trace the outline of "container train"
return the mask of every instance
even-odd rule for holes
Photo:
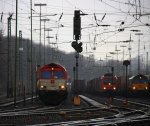
[[[98,78],[94,78],[94,79],[88,81],[86,86],[87,92],[92,93],[101,93],[106,94],[111,92],[113,94],[124,95],[126,91],[128,91],[128,95],[135,95],[139,96],[139,95],[143,96],[143,94],[146,95],[150,95],[150,81],[147,76],[141,74],[137,74],[137,75],[131,77],[127,77],[127,88],[126,85],[126,81],[125,77],[117,76],[113,76],[113,78],[111,73],[108,73]]]
[[[56,105],[60,103],[66,98],[68,93],[67,88],[67,72],[65,68],[62,65],[54,63],[50,63],[50,64],[45,65],[38,70],[38,75],[37,88],[39,97],[41,101],[48,105]]]
[[[77,80],[79,81],[75,80],[73,81],[71,87],[72,85],[72,91],[75,92],[82,94],[83,93],[86,91],[86,81],[84,80]]]
[[[117,77],[118,76],[113,76],[112,73],[107,73],[102,76],[98,78],[95,78],[87,82],[87,90],[88,92],[97,93],[107,93],[109,92],[114,93],[118,91],[119,87],[119,81]]]

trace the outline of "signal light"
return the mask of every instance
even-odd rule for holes
[[[80,14],[80,10],[75,10],[74,13],[74,20],[73,18],[74,22],[73,26],[74,30],[73,29],[74,38],[75,40],[79,40],[81,36],[81,23]]]
[[[81,53],[83,50],[82,46],[82,42],[78,43],[75,41],[73,41],[71,45],[72,45],[72,47],[77,51],[75,52]]]
[[[78,45],[78,49],[77,52],[80,53],[83,51],[82,44],[82,43],[81,41]]]

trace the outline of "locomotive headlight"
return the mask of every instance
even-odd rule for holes
[[[45,87],[42,85],[39,87],[43,89]]]
[[[59,88],[63,90],[65,89],[65,83],[59,83]]]
[[[108,84],[111,85],[111,83]]]
[[[63,85],[61,85],[61,89],[64,89],[66,87]]]
[[[116,87],[113,87],[113,90],[116,90]]]
[[[145,87],[146,90],[148,90],[148,87]]]
[[[106,90],[106,87],[104,87],[104,90]]]
[[[135,86],[131,88],[134,90],[137,88]]]

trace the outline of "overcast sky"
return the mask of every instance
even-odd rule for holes
[[[110,52],[116,52],[115,49],[120,50],[119,55],[121,61],[123,48],[119,46],[125,45],[125,59],[128,59],[129,55],[128,47],[129,49],[129,44],[128,40],[134,40],[130,43],[131,45],[131,57],[137,56],[138,48],[138,44],[139,36],[134,34],[137,33],[132,30],[139,30],[143,34],[140,38],[140,52],[143,57],[146,57],[146,52],[150,51],[150,26],[146,26],[150,21],[150,0],[32,0],[33,6],[33,40],[39,44],[39,30],[34,30],[39,28],[39,7],[33,5],[36,3],[42,3],[48,5],[42,7],[42,18],[50,19],[50,21],[46,23],[46,28],[54,27],[52,32],[50,32],[50,36],[53,37],[50,41],[58,44],[57,45],[58,49],[63,50],[67,52],[74,52],[74,50],[71,46],[71,42],[73,41],[73,22],[74,10],[81,10],[81,13],[89,14],[81,17],[82,26],[81,35],[81,42],[83,42],[83,50],[82,54],[86,56],[93,54],[96,59],[104,59],[106,56],[106,54],[111,56]],[[30,0],[18,0],[18,30],[22,30],[23,37],[30,39],[30,18],[29,20],[30,14]],[[13,18],[15,19],[15,0],[0,0],[0,14],[1,16],[3,11],[3,14],[1,27],[3,27],[4,35],[7,35],[7,19],[10,13],[13,13]],[[15,20],[12,20],[12,34],[15,35]],[[42,44],[44,40],[44,30],[42,29]],[[118,29],[123,29],[125,30],[119,33]],[[45,26],[42,21],[42,28]],[[124,40],[128,43],[123,43]],[[65,27],[59,27],[63,25]],[[46,31],[46,37],[48,34]],[[60,20],[61,14],[62,16]],[[47,44],[47,38],[46,41]],[[116,55],[113,56],[116,57]]]

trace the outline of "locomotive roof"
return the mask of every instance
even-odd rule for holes
[[[51,64],[47,64],[42,67],[41,66],[41,70],[48,69],[53,68],[51,67],[63,69],[65,72],[66,70],[62,65],[55,63],[49,63]]]
[[[149,80],[148,79],[145,75],[139,74],[137,75],[135,75],[129,78],[129,80],[134,79],[139,79],[140,78],[145,79]]]
[[[103,75],[105,76],[112,76],[112,73],[107,73],[105,74]]]

